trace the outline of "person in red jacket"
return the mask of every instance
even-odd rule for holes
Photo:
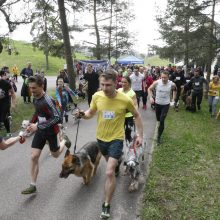
[[[149,75],[148,70],[145,69],[144,72],[144,80],[142,82],[143,98],[143,109],[146,110],[147,108],[147,101],[148,93],[148,89],[153,82],[153,79],[151,75]]]

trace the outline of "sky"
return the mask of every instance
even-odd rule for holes
[[[155,20],[155,15],[159,7],[159,10],[164,10],[166,6],[167,0],[133,0],[133,12],[135,15],[135,19],[130,23],[129,30],[134,34],[136,39],[135,44],[133,48],[139,52],[142,53],[147,53],[147,45],[150,44],[160,43],[160,41],[156,40],[158,37],[157,24]],[[22,40],[30,42],[32,38],[30,34],[29,35],[30,25],[28,26],[21,25],[12,33],[10,37],[15,40]],[[85,40],[89,38],[84,33],[84,37],[82,34],[80,38],[81,39],[85,38]],[[76,34],[76,38],[78,39],[79,38]],[[0,30],[1,32],[1,28],[0,26]]]

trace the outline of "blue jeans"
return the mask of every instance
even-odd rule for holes
[[[211,106],[212,111],[212,115],[215,115],[217,112],[216,107],[218,103],[219,99],[219,97],[217,98],[214,96],[208,96],[208,103],[210,108]]]

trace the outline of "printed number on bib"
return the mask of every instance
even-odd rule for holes
[[[39,124],[46,122],[46,118],[44,117],[42,117],[38,116],[38,120]]]
[[[103,118],[106,119],[114,119],[115,117],[115,112],[113,111],[103,111]]]

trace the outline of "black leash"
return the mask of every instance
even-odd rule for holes
[[[75,140],[74,151],[74,155],[76,152],[76,146],[78,134],[79,127],[80,119],[78,119],[77,126],[76,136]]]

